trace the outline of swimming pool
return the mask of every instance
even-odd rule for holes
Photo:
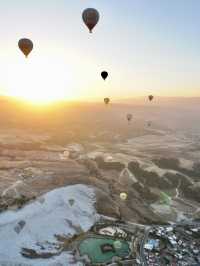
[[[113,257],[116,256],[123,258],[127,257],[130,253],[129,243],[124,240],[105,237],[106,238],[99,236],[95,236],[93,237],[89,237],[81,241],[79,245],[79,251],[81,256],[86,255],[90,258],[91,263],[95,264],[102,263],[106,263],[111,262]],[[111,246],[115,248],[108,250],[105,252],[102,251],[102,247],[107,246],[105,245],[112,247]],[[121,245],[120,247],[119,243],[120,241]],[[115,242],[116,243],[118,244],[116,246]]]

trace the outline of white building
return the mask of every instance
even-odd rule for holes
[[[117,234],[121,236],[122,238],[126,238],[127,237],[127,233],[125,232],[121,229],[117,227],[110,227],[112,226],[108,227],[102,228],[99,230],[99,233],[103,235],[114,236]]]

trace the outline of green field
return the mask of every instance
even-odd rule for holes
[[[86,254],[90,259],[92,264],[104,263],[111,262],[112,258],[115,256],[121,257],[122,258],[127,257],[130,253],[129,243],[123,240],[117,240],[121,242],[121,247],[117,249],[115,247],[115,251],[111,251],[104,253],[102,252],[101,247],[101,246],[105,244],[109,244],[113,245],[116,241],[116,239],[109,238],[105,238],[100,236],[96,236],[94,237],[90,237],[86,239],[85,239],[80,243],[79,248],[80,255],[82,256]]]

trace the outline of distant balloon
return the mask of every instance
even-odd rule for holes
[[[148,97],[150,102],[151,101],[155,98],[154,97],[153,95],[149,95]]]
[[[151,127],[152,123],[150,121],[147,123],[148,127]]]
[[[133,115],[132,114],[127,114],[127,119],[129,123],[132,119],[133,117]]]
[[[115,249],[121,249],[122,245],[121,241],[117,240],[114,242],[114,245]]]
[[[119,194],[121,195],[120,196],[121,200],[125,201],[127,198],[127,193],[123,192]]]
[[[85,24],[88,28],[90,32],[91,34],[94,27],[95,27],[99,20],[100,14],[99,16],[99,12],[96,9],[92,8],[87,8],[89,9],[85,9],[82,14],[82,18]]]
[[[109,98],[104,98],[104,102],[107,106],[109,104],[110,100]]]
[[[19,49],[23,52],[26,57],[28,57],[28,56],[32,50],[33,48],[33,43],[30,39],[22,38],[24,39],[20,39],[18,43]]]
[[[112,161],[113,159],[113,157],[111,156],[107,156],[106,159],[106,161]]]
[[[106,80],[106,79],[108,76],[108,72],[104,71],[100,73],[102,74],[101,75],[104,80]]]

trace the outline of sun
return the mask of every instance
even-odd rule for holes
[[[10,64],[7,65],[7,72],[4,68],[4,83],[3,85],[6,89],[6,94],[10,96],[18,97],[27,101],[40,104],[47,103],[60,100],[69,100],[75,97],[73,86],[73,72],[67,64],[65,60],[60,57],[38,56],[31,57],[31,56],[27,59],[22,56]]]
[[[18,98],[35,104],[44,104],[59,101],[79,101],[91,99],[102,99],[108,92],[109,80],[102,88],[102,79],[100,76],[101,70],[87,54],[83,55],[79,50],[65,49],[62,47],[53,47],[47,48],[42,46],[38,49],[33,50],[27,59],[17,48],[12,52],[6,50],[2,57],[0,53],[0,71],[1,75],[0,84],[0,94]]]

